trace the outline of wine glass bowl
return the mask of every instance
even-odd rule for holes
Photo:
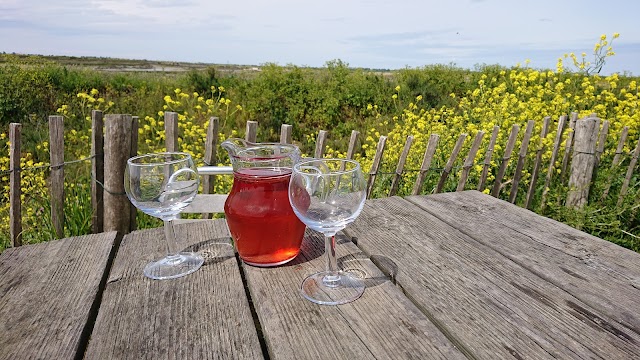
[[[338,269],[335,251],[335,234],[357,218],[363,208],[366,195],[366,184],[359,163],[353,160],[339,159],[311,159],[294,164],[289,189],[289,199],[295,214],[308,227],[325,235],[325,250],[327,254],[327,267],[325,271],[314,274],[306,278],[301,286],[301,294],[309,300],[318,304],[335,305],[346,303],[354,300],[360,297],[364,291],[364,285],[360,279],[352,274]]]
[[[192,202],[198,190],[199,180],[197,169],[190,155],[186,153],[171,152],[140,155],[129,159],[125,171],[125,192],[134,206],[146,214],[163,220],[167,247],[167,256],[146,266],[143,273],[148,277],[154,279],[168,279],[180,277],[196,271],[203,264],[204,260],[198,253],[178,251],[173,225],[173,221],[179,217],[180,212]]]

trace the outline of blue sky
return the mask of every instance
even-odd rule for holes
[[[511,66],[530,60],[530,68],[554,68],[558,57],[570,52],[591,54],[601,34],[621,33],[613,44],[615,54],[602,69],[604,74],[627,71],[640,76],[640,31],[638,24],[640,0],[536,0],[428,0],[418,1],[344,0],[305,1],[301,0],[225,0],[0,0],[0,51],[50,55],[93,56],[231,64],[258,65],[268,62],[306,66],[323,66],[328,60],[339,59],[354,67],[397,69],[435,64],[452,64],[471,68],[477,64],[496,64]]]

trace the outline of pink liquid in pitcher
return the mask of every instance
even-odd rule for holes
[[[288,188],[291,175],[290,170],[257,168],[245,168],[234,172],[234,183],[225,204],[226,219],[237,250],[241,258],[250,265],[263,266],[274,266],[288,262],[298,255],[305,230],[305,226],[294,213],[290,205],[288,195]]]

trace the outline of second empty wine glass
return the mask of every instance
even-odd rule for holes
[[[152,153],[134,157],[129,159],[125,171],[125,190],[132,204],[145,213],[163,220],[167,249],[167,256],[146,266],[143,273],[148,277],[154,279],[168,279],[180,277],[192,273],[201,267],[204,261],[203,257],[196,253],[179,251],[172,222],[179,217],[179,213],[192,202],[198,190],[199,180],[197,170],[189,153],[166,152],[168,153]]]
[[[293,170],[289,188],[289,199],[295,213],[303,223],[312,229],[323,233],[325,237],[325,251],[327,255],[327,270],[308,276],[301,285],[301,292],[304,297],[313,302],[325,305],[335,305],[347,303],[360,297],[363,293],[365,288],[362,280],[350,273],[338,269],[335,248],[335,234],[355,220],[362,210],[366,196],[366,184],[359,163],[353,160],[339,159],[312,159],[295,164]]]

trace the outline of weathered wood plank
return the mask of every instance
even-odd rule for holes
[[[91,114],[92,124],[92,142],[91,146],[92,164],[91,196],[92,210],[92,233],[99,233],[103,231],[104,207],[103,199],[104,169],[104,129],[103,112],[98,110],[92,110]]]
[[[539,146],[537,152],[533,170],[532,171],[531,179],[528,190],[525,202],[525,208],[530,209],[533,199],[535,192],[538,177],[542,159],[542,155],[546,149],[545,143],[545,139],[547,135],[550,121],[550,117],[548,116],[543,119],[543,123],[541,131],[540,140]]]
[[[428,314],[463,350],[468,349],[473,358],[529,358],[536,359],[559,358],[573,359],[594,358],[622,359],[635,357],[640,349],[640,335],[632,311],[639,306],[630,297],[622,302],[632,306],[629,315],[634,323],[633,327],[618,323],[613,314],[625,312],[623,305],[607,312],[571,295],[563,288],[542,277],[547,256],[559,262],[580,260],[556,252],[539,244],[555,230],[546,228],[544,235],[528,235],[533,232],[528,225],[534,214],[517,206],[471,191],[408,198],[421,206],[413,206],[399,198],[386,198],[367,202],[363,213],[348,229],[348,234],[357,237],[359,247],[367,254],[380,254],[388,258],[388,263],[397,265],[397,283],[422,311]],[[569,241],[565,236],[579,236],[580,232],[565,226],[555,237]],[[598,272],[579,262],[576,266],[580,273],[586,272],[595,281]],[[510,217],[510,221],[497,224],[486,219]],[[497,203],[509,205],[508,210],[488,206]],[[506,256],[502,246],[514,251],[513,257]],[[541,263],[540,273],[527,267]],[[639,290],[630,286],[623,291],[630,294]],[[552,273],[571,277],[569,270]],[[531,264],[513,260],[528,257]],[[436,199],[438,206],[428,203],[428,199]],[[519,220],[509,213],[518,210]],[[628,251],[634,257],[637,264],[638,254]],[[596,241],[594,249],[605,241]],[[526,229],[527,237],[518,233]],[[531,215],[521,218],[524,211]],[[535,216],[538,221],[544,221],[543,217]],[[607,282],[600,282],[600,286],[608,286]]]
[[[560,142],[562,138],[562,134],[564,130],[564,126],[566,122],[567,116],[562,114],[559,119],[555,138],[551,157],[547,171],[547,172],[541,198],[540,209],[543,210],[546,208],[546,199],[553,174],[556,167],[556,161],[560,146]]]
[[[569,180],[569,189],[567,195],[566,206],[573,208],[582,208],[588,201],[589,192],[595,163],[596,142],[598,137],[600,119],[596,118],[585,118],[577,121],[575,125],[575,133],[573,157],[571,164],[571,172]]]
[[[106,278],[108,260],[116,239],[116,232],[111,232],[64,239],[7,249],[0,256],[0,329],[0,359],[74,359],[81,358],[86,345],[89,330],[95,314],[94,304],[98,299],[101,284]]]
[[[463,168],[459,182],[456,191],[463,191],[471,169],[473,166],[477,152],[480,146],[484,135],[484,131],[478,131],[474,139],[474,141],[465,160]]]
[[[377,144],[376,152],[374,158],[369,174],[367,186],[367,198],[370,198],[372,192],[376,177],[381,165],[382,159],[387,138],[386,136],[380,136],[379,140]]]
[[[178,115],[176,112],[165,112],[164,115],[165,140],[166,152],[174,152],[179,151],[178,136],[179,138]]]
[[[514,124],[510,133],[506,147],[502,158],[501,163],[495,178],[493,188],[491,192],[491,196],[498,197],[502,188],[502,181],[509,163],[513,149],[514,149],[517,138],[517,135],[519,131],[519,125]]]
[[[260,268],[243,265],[255,308],[263,330],[270,358],[274,360],[283,359],[434,359],[460,359],[465,358],[398,288],[345,236],[338,235],[336,250],[340,267],[363,276],[366,287],[365,293],[356,301],[338,306],[322,306],[311,303],[300,295],[299,287],[306,275],[325,269],[324,238],[321,234],[308,230],[299,256],[286,266],[271,268]],[[384,257],[373,257],[377,261],[385,261]]]
[[[468,134],[464,133],[459,135],[458,139],[446,164],[442,174],[436,188],[436,193],[440,193],[444,188],[447,179],[452,169],[456,159],[458,155],[461,150],[467,135]]]
[[[601,197],[601,201],[607,198],[612,182],[615,173],[614,171],[619,165],[622,160],[622,155],[624,146],[628,135],[629,127],[625,126],[621,132],[619,140],[614,157],[612,162],[611,169],[611,173],[608,178],[606,184],[605,188]]]
[[[21,196],[22,192],[21,187],[21,131],[22,125],[18,123],[11,123],[9,126],[9,139],[10,143],[9,156],[9,168],[10,172],[9,189],[9,200],[10,236],[12,247],[22,246],[22,206]]]
[[[187,224],[175,224],[180,247],[199,252],[205,256],[205,263],[202,268],[185,277],[171,280],[152,280],[145,277],[141,271],[149,261],[163,257],[166,251],[162,229],[133,232],[124,238],[114,262],[103,297],[102,303],[84,359],[133,359],[148,358],[159,355],[177,359],[258,359],[263,357],[260,345],[225,220],[196,220]]]
[[[488,177],[488,173],[491,166],[491,162],[497,138],[499,131],[499,127],[495,125],[492,131],[492,135],[486,151],[484,161],[483,168],[478,186],[478,191],[484,191],[487,177]]]
[[[403,150],[399,158],[398,163],[396,167],[395,174],[393,178],[389,193],[389,196],[394,196],[397,192],[398,187],[400,182],[406,161],[408,155],[414,138],[412,135],[409,135],[406,140]]]
[[[435,134],[431,134],[428,141],[421,165],[420,170],[417,177],[412,191],[412,195],[416,195],[420,193],[428,172],[439,141],[439,135]]]
[[[539,216],[527,210],[502,202],[489,201],[482,194],[473,193],[463,196],[452,196],[424,199],[411,199],[449,224],[463,217],[465,222],[456,221],[456,228],[526,269],[542,279],[556,286],[590,307],[581,309],[566,302],[556,301],[545,292],[541,293],[551,302],[548,306],[563,307],[569,306],[568,311],[578,319],[585,322],[601,335],[614,336],[622,349],[632,344],[637,354],[640,349],[639,335],[640,321],[640,304],[637,300],[640,295],[640,254],[577,230],[551,219]],[[622,358],[616,352],[608,354],[602,350],[603,358]],[[599,341],[592,346],[598,348]],[[588,330],[581,335],[589,335]]]
[[[519,153],[518,160],[515,171],[511,188],[509,199],[510,203],[515,203],[517,195],[518,188],[522,175],[522,171],[524,167],[526,156],[527,156],[529,143],[535,123],[533,120],[529,120],[524,134]]]

